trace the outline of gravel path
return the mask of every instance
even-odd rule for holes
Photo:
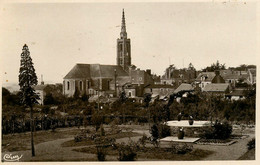
[[[221,146],[207,145],[203,145],[195,144],[194,147],[195,148],[201,149],[214,151],[215,152],[204,159],[205,160],[236,160],[241,156],[247,152],[247,145],[248,141],[252,139],[255,135],[254,134],[250,134],[249,137],[248,137],[244,139],[239,139],[237,140],[239,141],[234,144],[227,146]]]

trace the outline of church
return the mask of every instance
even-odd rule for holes
[[[101,95],[107,97],[118,97],[119,93],[125,88],[127,96],[132,97],[138,96],[142,96],[144,87],[151,84],[154,84],[150,69],[145,70],[141,70],[137,68],[131,64],[131,40],[127,36],[125,18],[124,9],[122,15],[122,19],[120,36],[117,40],[117,48],[116,65],[90,64],[76,64],[63,79],[63,91],[64,95],[70,97],[74,95],[75,91],[78,91],[80,95],[86,94],[90,96],[97,95]]]

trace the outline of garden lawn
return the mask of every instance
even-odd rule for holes
[[[213,151],[203,150],[199,149],[195,149],[192,151],[185,154],[176,154],[172,153],[169,149],[161,148],[153,148],[155,147],[150,148],[146,147],[147,148],[140,149],[136,152],[137,154],[137,160],[162,160],[201,160],[209,155],[213,153]],[[73,149],[73,151],[82,152],[90,154],[96,154],[97,152],[97,150],[95,146],[93,146],[89,147],[79,148]],[[118,150],[110,146],[105,148],[105,153],[110,156],[118,156]]]
[[[5,151],[11,152],[15,151],[30,150],[31,148],[31,133],[29,132],[25,132],[27,133],[19,133],[4,135],[2,137],[2,152],[7,152]],[[51,130],[41,131],[34,132],[34,143],[35,145],[41,143],[58,139],[66,138],[70,137],[74,137],[79,131],[79,129],[75,127],[73,128],[62,128],[56,129],[53,133]]]
[[[79,142],[75,142],[74,140],[71,140],[67,141],[61,144],[62,147],[70,147],[83,146],[92,145],[96,144],[94,142],[94,140],[83,140]],[[130,137],[140,136],[140,134],[133,132],[119,132],[121,133],[111,135],[107,135],[104,137],[109,138],[113,138],[117,139],[121,138]]]

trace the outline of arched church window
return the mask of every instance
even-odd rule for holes
[[[67,85],[67,90],[71,89],[70,88],[70,84],[68,80]]]

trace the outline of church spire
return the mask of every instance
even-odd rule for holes
[[[122,17],[122,22],[121,27],[121,31],[120,35],[121,39],[123,38],[127,38],[127,34],[126,30],[125,19],[124,10],[123,8]]]

